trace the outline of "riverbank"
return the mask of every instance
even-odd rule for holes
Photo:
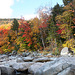
[[[68,57],[70,56],[64,56],[66,57],[62,56],[64,57],[60,56],[55,56],[50,53],[50,54],[43,55],[40,53],[32,52],[34,53],[27,53],[23,52],[25,53],[19,54],[13,53],[13,55],[11,54],[7,54],[9,55],[4,54],[0,55],[0,75],[26,75],[24,74],[29,75],[75,75],[74,71],[75,69],[74,67],[75,63],[75,56],[71,57],[73,56]]]

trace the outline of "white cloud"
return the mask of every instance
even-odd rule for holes
[[[39,15],[37,14],[28,14],[30,15],[26,15],[22,16],[26,19],[24,20],[29,20],[34,18],[37,17],[39,18]]]
[[[12,4],[13,6],[14,0],[0,0],[0,18],[10,18],[12,15],[13,10],[11,8]]]
[[[16,0],[18,2],[21,0]]]

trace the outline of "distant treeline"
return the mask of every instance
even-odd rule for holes
[[[10,21],[8,20],[13,21],[15,19],[13,18],[7,18],[9,19],[3,18],[5,19],[0,18],[0,21]],[[18,20],[21,20],[19,19],[15,18]]]

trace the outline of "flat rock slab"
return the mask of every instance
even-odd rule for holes
[[[30,57],[22,57],[22,60],[25,62],[32,61],[34,59]]]
[[[33,62],[44,62],[51,61],[51,59],[47,57],[41,57],[43,58],[38,58],[33,60]]]
[[[58,58],[57,60],[54,61],[51,61],[51,62],[47,62],[42,66],[36,72],[34,72],[34,75],[57,75],[59,73],[61,75],[61,74],[65,74],[66,75],[66,74],[69,74],[69,72],[71,69],[68,68],[71,66],[71,63],[72,65],[75,65],[75,57],[60,57],[60,58]],[[62,70],[66,70],[66,72]],[[62,72],[60,73],[60,72]],[[73,69],[72,69],[73,70]],[[75,71],[75,70],[74,71]],[[71,74],[72,74],[72,73]],[[74,74],[73,75],[74,75]]]

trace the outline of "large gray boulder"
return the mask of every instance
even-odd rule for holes
[[[35,64],[32,62],[19,62],[21,63],[16,63],[11,65],[11,67],[18,71],[24,71],[28,69],[32,64]]]
[[[73,75],[71,71],[71,67],[69,67],[65,69],[61,72],[56,75]]]
[[[71,65],[71,66],[65,69],[56,75],[75,75],[75,65]]]
[[[68,56],[69,50],[68,52],[68,47],[64,47],[61,51],[61,54],[59,55],[64,56]]]
[[[0,65],[1,75],[16,75],[15,70],[13,68],[9,67],[4,67],[6,66],[2,67]]]
[[[38,70],[39,70],[40,67],[44,65],[44,63],[36,63],[32,65],[28,68],[28,72],[32,74],[33,74]]]
[[[1,68],[0,70],[0,75],[1,75]]]
[[[33,73],[35,75],[75,75],[75,66],[74,67],[70,65],[75,65],[75,61],[75,57],[59,57],[57,60],[49,62],[47,62],[42,66],[38,69],[36,69],[38,70]]]
[[[34,75],[56,75],[60,72],[69,67],[70,67],[70,63],[71,65],[70,60],[68,63],[68,60],[63,58],[63,57],[59,58],[57,60],[49,62],[46,63],[35,72],[34,71]]]

